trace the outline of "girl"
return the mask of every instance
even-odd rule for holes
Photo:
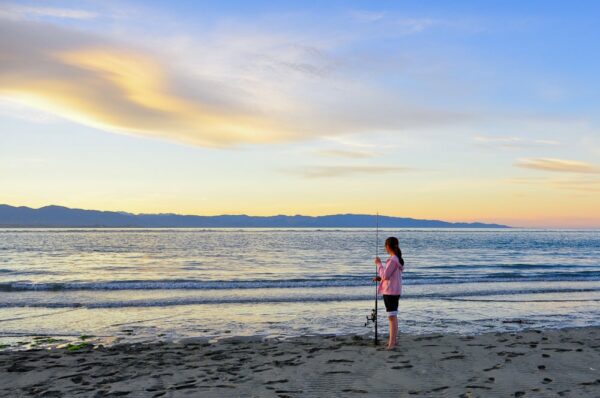
[[[374,258],[377,269],[378,276],[372,279],[375,281],[382,281],[377,291],[382,294],[388,316],[390,332],[387,347],[388,350],[392,349],[396,344],[398,328],[398,322],[397,318],[399,298],[401,294],[402,274],[404,266],[404,262],[397,237],[388,237],[385,242],[385,249],[390,256],[387,260],[384,268],[379,257]]]

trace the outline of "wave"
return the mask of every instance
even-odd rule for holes
[[[144,280],[119,280],[95,282],[81,282],[77,281],[41,283],[18,281],[0,283],[0,292],[35,291],[94,290],[217,290],[295,288],[353,287],[370,285],[371,275],[328,278],[312,278],[277,280],[243,280],[215,281],[182,279]],[[600,271],[578,271],[576,272],[565,272],[541,273],[530,275],[519,273],[497,273],[474,277],[464,277],[444,276],[434,277],[423,275],[413,275],[409,278],[404,278],[403,285],[432,285],[478,283],[527,282],[573,282],[600,281]]]
[[[499,263],[493,264],[465,264],[425,265],[418,267],[421,269],[449,271],[456,270],[486,270],[486,271],[498,269],[525,270],[541,270],[568,269],[573,268],[573,264],[542,264],[520,263],[511,263],[507,264]],[[600,264],[581,265],[579,263],[576,268],[591,268],[597,270],[600,274]]]
[[[90,309],[107,308],[142,307],[163,307],[189,305],[244,304],[293,303],[302,303],[362,301],[371,301],[374,297],[370,294],[312,294],[292,296],[260,296],[238,297],[233,296],[207,297],[175,297],[132,300],[94,300],[88,302],[71,299],[64,301],[31,301],[21,300],[12,302],[7,300],[0,303],[0,308],[28,307],[39,308],[86,308]],[[504,299],[503,296],[562,293],[587,293],[600,292],[600,286],[596,288],[540,288],[495,290],[445,293],[441,292],[404,294],[402,300],[444,300],[467,301],[504,302],[565,302],[600,301],[600,297],[585,299],[578,298],[570,299],[546,299],[542,300],[533,298],[515,299]],[[501,298],[480,299],[476,298],[493,296]]]

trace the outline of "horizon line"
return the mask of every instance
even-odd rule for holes
[[[469,221],[446,221],[442,219],[424,218],[417,218],[406,216],[393,216],[376,213],[377,214],[359,213],[335,213],[316,215],[290,214],[256,215],[252,215],[244,213],[234,214],[218,214],[214,215],[186,214],[170,212],[150,213],[136,213],[127,211],[90,209],[52,204],[37,207],[33,207],[22,205],[13,205],[5,203],[0,203],[0,206],[6,206],[16,208],[23,208],[33,210],[40,210],[46,208],[59,208],[72,210],[91,211],[112,213],[125,214],[136,216],[159,215],[168,215],[184,217],[224,217],[222,216],[239,217],[268,218],[277,217],[297,217],[314,218],[336,216],[358,216],[373,217],[396,218],[419,221],[423,221],[442,222],[450,224],[473,224],[496,225],[503,227],[515,228],[506,224],[502,224],[495,222]]]
[[[283,217],[297,217],[316,218],[320,217],[349,215],[356,216],[365,216],[376,217],[378,214],[360,213],[334,213],[314,215],[292,214],[253,215],[245,213],[224,213],[211,215],[193,214],[188,214],[172,212],[139,213],[121,210],[105,210],[76,207],[72,207],[54,204],[50,204],[37,207],[22,205],[16,205],[5,203],[0,203],[0,206],[6,206],[16,208],[24,208],[34,210],[39,210],[44,208],[53,207],[75,210],[104,212],[113,213],[128,214],[134,216],[157,215],[169,215],[185,217],[211,217],[234,216],[241,216],[259,218],[265,218],[282,216]],[[478,224],[497,225],[514,229],[534,229],[538,230],[551,229],[578,230],[591,230],[600,229],[600,225],[594,226],[541,226],[517,225],[507,224],[495,221],[447,221],[443,219],[427,218],[416,218],[408,216],[396,216],[379,214],[380,217],[409,219],[419,221],[439,221],[451,224]],[[141,228],[139,227],[129,227],[132,228]],[[81,227],[72,227],[75,228],[83,228]]]

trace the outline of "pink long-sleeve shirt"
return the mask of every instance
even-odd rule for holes
[[[380,262],[377,266],[377,270],[378,274],[382,279],[378,289],[378,293],[388,295],[401,295],[403,266],[401,265],[397,256],[393,255],[386,260],[386,264],[384,267]]]

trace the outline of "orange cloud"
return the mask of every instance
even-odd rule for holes
[[[345,165],[341,166],[315,166],[306,168],[302,170],[293,171],[294,174],[299,174],[305,177],[310,178],[337,177],[360,174],[378,174],[376,175],[402,172],[410,170],[410,168],[393,166],[348,166]]]
[[[402,101],[391,93],[350,80],[342,80],[305,72],[321,66],[325,55],[311,51],[281,51],[287,44],[277,42],[270,47],[257,44],[252,57],[245,60],[252,39],[242,47],[208,46],[190,56],[195,67],[185,73],[160,53],[138,49],[99,35],[46,23],[0,18],[0,95],[81,123],[112,131],[165,139],[201,146],[221,147],[242,143],[268,143],[348,133],[403,129],[446,124],[465,120],[469,115],[413,106]],[[290,73],[291,65],[305,65],[300,72]],[[227,51],[232,53],[236,62],[230,62]],[[211,64],[203,69],[202,59]]]
[[[585,162],[550,158],[539,158],[535,159],[523,159],[516,163],[515,166],[523,168],[555,172],[584,173],[600,173],[600,168],[594,165]]]
[[[7,20],[2,22],[1,35],[6,38],[0,45],[1,60],[0,67],[0,94],[34,107],[44,109],[73,120],[105,129],[155,137],[161,137],[202,146],[221,146],[236,142],[261,142],[277,140],[292,135],[261,116],[244,110],[242,105],[227,100],[229,106],[219,106],[218,101],[227,101],[212,91],[206,94],[206,99],[192,98],[173,88],[172,78],[166,68],[152,56],[138,52],[86,35],[71,37],[68,32],[50,25],[28,22]]]
[[[317,152],[319,155],[327,157],[353,158],[368,158],[376,156],[374,152],[362,151],[355,150],[334,149],[328,150],[322,150]]]

